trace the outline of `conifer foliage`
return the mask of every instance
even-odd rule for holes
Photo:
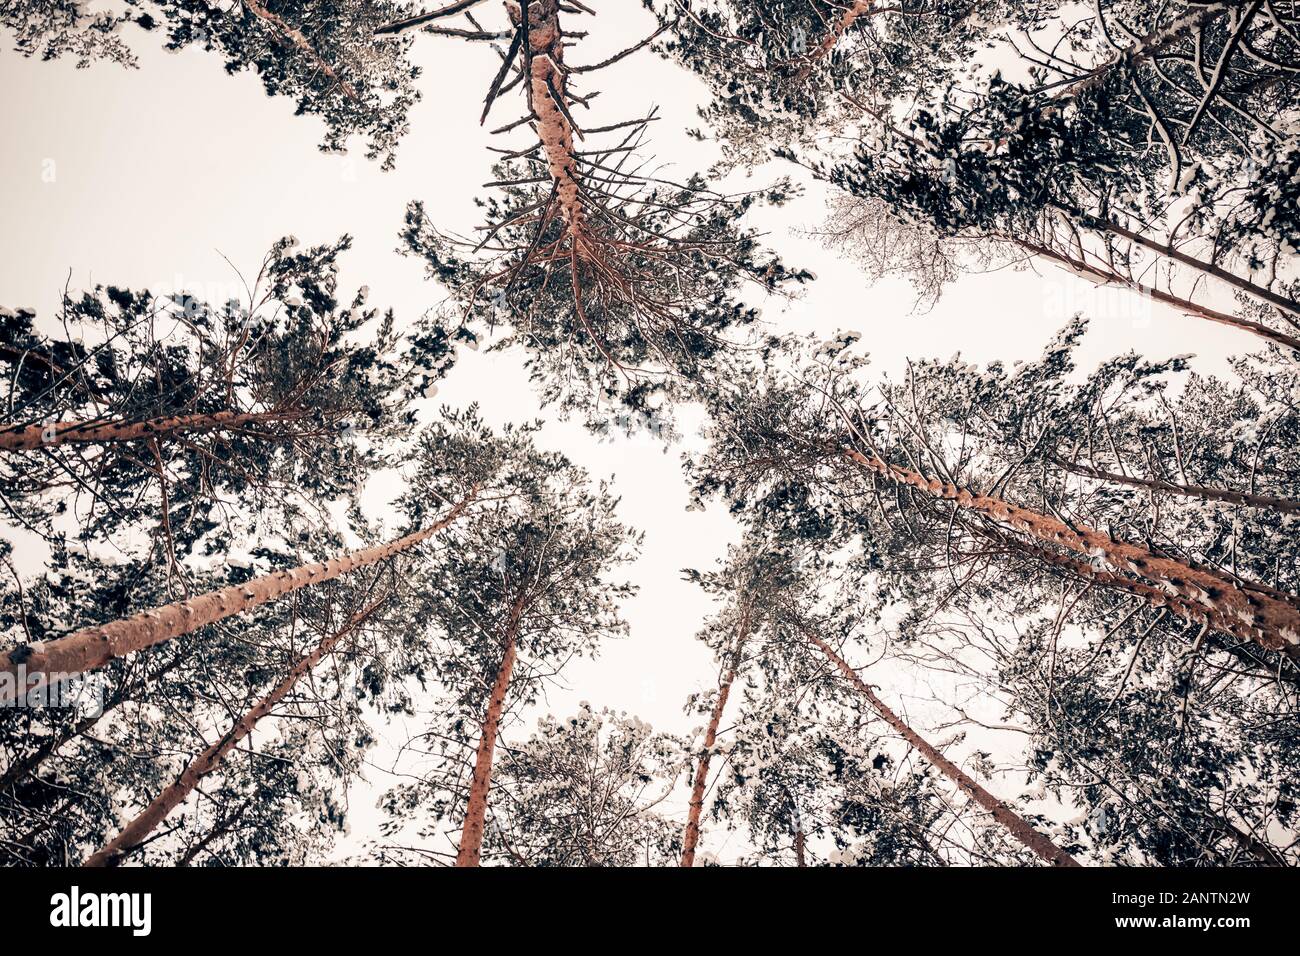
[[[635,6],[642,31],[578,0],[122,0],[106,6],[0,0],[3,42],[24,58],[135,70],[160,46],[241,73],[323,127],[322,150],[360,149],[385,173],[416,162],[403,142],[422,96],[469,110],[469,129],[440,131],[450,153],[479,125],[489,136],[471,223],[457,223],[435,187],[390,212],[399,247],[428,277],[421,315],[398,315],[341,280],[352,241],[278,240],[226,301],[105,284],[61,293],[54,314],[0,307],[0,861],[11,866],[394,864],[456,866],[1291,866],[1300,864],[1300,171],[1300,23],[1293,5],[1259,0],[1030,0],[651,0]],[[1087,283],[1129,296],[1191,338],[1212,322],[1236,343],[1213,367],[1180,344],[1151,355],[1089,337],[1094,316],[1000,316],[1046,345],[1013,361],[911,356],[890,373],[870,364],[896,315],[818,341],[794,310],[764,321],[759,305],[813,281],[757,223],[808,193],[829,212],[819,238],[874,279],[910,277],[923,307],[963,293],[970,272],[1046,266],[1042,283]],[[593,473],[573,417],[606,436],[611,413],[670,444],[698,420],[681,459],[688,506],[730,520],[735,536],[674,542],[684,574],[714,605],[696,632],[651,633],[654,567],[620,497],[629,488],[676,509],[675,491]],[[681,728],[652,727],[623,700],[552,700],[610,665],[617,640],[698,661]],[[714,147],[703,167],[675,171],[650,151],[666,116],[611,77],[656,55],[705,97],[692,137]],[[546,418],[488,414],[501,388],[476,350],[517,352]],[[482,72],[434,87],[419,57],[470,43]],[[358,799],[379,805],[379,822],[349,839]]]

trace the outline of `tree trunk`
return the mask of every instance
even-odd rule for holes
[[[750,624],[750,608],[746,605],[742,612],[735,644],[726,667],[704,740],[704,748],[699,758],[692,790],[680,866],[692,868],[700,835],[700,823],[705,796],[705,790],[711,758],[711,751],[716,741],[717,733],[731,687],[736,677],[744,646],[749,636]]]
[[[89,422],[68,422],[19,426],[0,426],[0,450],[16,451],[37,450],[64,444],[87,444],[124,442],[154,437],[165,437],[173,433],[235,429],[248,425],[298,419],[301,412],[272,412],[250,413],[223,412],[162,417],[141,421]]]
[[[585,232],[585,212],[582,205],[578,166],[574,150],[574,134],[566,91],[566,78],[563,56],[565,38],[558,19],[559,0],[533,0],[528,5],[528,22],[523,24],[523,13],[518,4],[507,4],[512,21],[517,28],[525,30],[530,104],[537,118],[538,136],[543,147],[560,210],[570,234],[578,241]]]
[[[84,629],[51,642],[23,645],[0,657],[0,704],[48,683],[100,668],[107,662],[194,631],[307,586],[333,579],[350,571],[375,564],[399,554],[422,542],[455,521],[477,494],[476,486],[440,520],[424,529],[388,543],[354,551],[337,558],[271,574],[113,622]]]
[[[1075,462],[1067,461],[1054,456],[1050,459],[1059,466],[1077,474],[1108,482],[1156,490],[1179,496],[1210,501],[1217,501],[1271,510],[1283,513],[1300,513],[1300,500],[1215,488],[1193,484],[1178,484],[1161,479],[1136,477],[1108,472]]]
[[[161,793],[111,841],[85,861],[84,867],[101,867],[116,866],[127,853],[144,841],[163,820],[195,790],[202,778],[216,769],[224,759],[289,692],[303,676],[309,673],[350,633],[372,615],[388,599],[385,595],[354,615],[345,626],[320,642],[316,648],[296,662],[282,681],[237,721],[223,738],[206,749],[184,770],[178,779]]]
[[[859,18],[879,11],[873,9],[879,0],[855,0],[834,23],[821,43],[808,57],[809,62],[803,72],[805,76],[809,74],[813,65],[829,55],[848,31]]]
[[[511,610],[506,629],[504,654],[489,699],[481,732],[456,862],[456,867],[475,867],[479,865],[485,829],[494,751],[517,653],[517,633],[524,602],[524,593],[522,589]]]
[[[1033,254],[1058,263],[1072,271],[1083,274],[1104,285],[1120,285],[1188,314],[1254,334],[1289,349],[1300,351],[1300,338],[1275,330],[1264,324],[1210,308],[1123,276],[1110,270],[1080,260],[1032,241],[1012,236],[999,236]]]
[[[1034,828],[1016,813],[982,787],[917,734],[883,703],[842,657],[821,639],[805,631],[805,635],[841,672],[866,699],[873,709],[910,744],[924,755],[929,762],[956,784],[959,788],[993,816],[1013,837],[1045,861],[1055,866],[1076,867],[1080,865],[1075,859]]]
[[[968,490],[889,463],[878,457],[847,448],[843,454],[856,464],[899,485],[905,485],[989,517],[1000,523],[1044,542],[1094,558],[1103,559],[1112,569],[1127,571],[1168,596],[1171,611],[1208,624],[1221,632],[1256,642],[1267,650],[1280,651],[1300,661],[1300,608],[1285,600],[1245,588],[1222,575],[1156,554],[1143,547],[1116,540],[1109,535],[1081,524],[1072,526],[1056,518],[1010,504],[998,498],[975,494]],[[1105,580],[1129,580],[1115,572]]]

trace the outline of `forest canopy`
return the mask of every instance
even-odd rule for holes
[[[103,71],[156,71],[162,49],[255,84],[332,154],[358,154],[389,178],[417,170],[431,190],[385,210],[390,258],[423,274],[415,312],[387,307],[391,272],[355,288],[351,225],[304,244],[287,232],[241,271],[233,297],[68,280],[53,313],[0,305],[0,857],[6,866],[477,865],[518,866],[1296,866],[1300,852],[1300,13],[1270,1],[666,0],[588,5],[577,0],[121,0],[100,4],[0,0],[1,55],[88,84]],[[1107,316],[979,300],[978,281],[1005,272],[1049,289],[1109,289],[1167,324],[1165,352],[1094,331]],[[652,727],[618,662],[629,643],[692,673],[677,722]],[[681,488],[590,465],[588,446],[638,439],[669,456]],[[642,624],[662,579],[685,580],[704,608],[691,641]],[[625,78],[635,68],[671,77],[698,102],[695,116],[659,107]],[[698,537],[672,541],[671,564],[645,553],[658,522],[681,509],[700,514]],[[961,314],[963,340],[1045,345],[970,362],[948,342],[940,311]],[[420,121],[450,116],[434,156],[410,148]],[[882,359],[904,324],[928,346],[895,366]],[[447,156],[473,167],[481,185],[458,207]],[[620,699],[565,697],[588,674],[607,674]],[[828,300],[807,258],[840,266],[842,299]],[[479,72],[452,77],[436,58],[467,49]],[[531,395],[507,421],[488,411],[502,393]],[[636,528],[626,489],[647,497]],[[512,368],[520,384],[473,370]],[[1218,355],[1182,343],[1229,342]]]

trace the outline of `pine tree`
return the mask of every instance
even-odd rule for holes
[[[456,858],[458,866],[477,866],[492,823],[493,775],[501,729],[519,707],[535,702],[548,676],[572,656],[595,654],[601,641],[624,633],[618,605],[633,589],[608,579],[610,572],[635,554],[640,539],[615,518],[617,502],[603,485],[590,487],[586,474],[559,455],[536,449],[532,426],[505,430],[495,442],[507,481],[480,502],[474,521],[457,528],[457,543],[416,568],[416,593],[409,607],[411,632],[423,635],[427,646],[422,672],[440,685],[439,705],[424,739],[435,741],[442,760],[416,785],[396,790],[387,803],[396,816],[421,808],[436,827],[443,820],[460,829]],[[404,506],[414,514],[425,506],[426,489],[440,487],[448,477],[444,446],[454,437],[434,430],[418,449],[418,468]],[[484,428],[472,411],[451,419],[469,432]]]
[[[573,716],[563,720],[549,715],[539,718],[537,730],[522,744],[504,746],[494,780],[493,825],[487,830],[483,854],[508,864],[522,866],[661,866],[676,861],[680,851],[680,829],[656,812],[670,796],[681,773],[684,756],[681,740],[655,731],[635,717],[604,708],[598,712],[584,702]]]

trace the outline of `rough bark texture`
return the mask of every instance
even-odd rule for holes
[[[563,33],[558,18],[559,0],[533,0],[528,5],[528,21],[526,25],[526,50],[530,105],[537,119],[538,134],[546,156],[549,172],[555,186],[558,205],[580,255],[586,222],[581,200],[579,174],[574,148],[574,131],[570,118],[570,105],[567,101],[563,56]],[[507,6],[512,22],[518,27],[523,27],[523,11],[517,2],[508,2]]]
[[[154,437],[165,437],[172,433],[234,429],[250,425],[291,420],[301,417],[299,412],[270,412],[252,413],[219,412],[215,413],[161,417],[140,421],[94,422],[65,422],[0,428],[0,450],[19,451],[41,449],[63,444],[79,444],[124,442]]]
[[[1140,580],[1133,582],[1162,592],[1171,611],[1207,623],[1218,631],[1254,641],[1268,650],[1280,651],[1300,660],[1300,609],[1287,600],[1245,588],[1222,575],[1156,554],[1146,548],[1116,540],[1104,533],[1081,524],[1071,526],[1058,519],[962,488],[852,450],[843,453],[858,465],[897,484],[913,487],[934,497],[984,515],[1039,540],[1103,561],[1110,572],[1106,582],[1125,580],[1124,571]]]
[[[517,635],[519,619],[523,609],[523,592],[512,608],[507,624],[503,657],[489,699],[481,732],[456,862],[456,867],[474,867],[479,865],[486,820],[494,752],[517,652]]]
[[[163,791],[111,841],[84,862],[84,867],[105,867],[117,865],[125,854],[145,840],[177,806],[181,805],[198,786],[203,777],[215,770],[224,759],[291,690],[303,676],[309,673],[349,634],[374,613],[386,598],[380,598],[353,616],[345,626],[320,642],[316,648],[296,662],[282,681],[239,719],[221,739],[209,747],[189,764],[176,781]]]
[[[1130,476],[1103,471],[1080,463],[1053,458],[1056,464],[1076,474],[1112,483],[1151,489],[1179,496],[1211,501],[1219,501],[1287,513],[1300,513],[1300,500],[1283,498],[1192,484],[1178,484],[1161,479]]]
[[[742,613],[735,644],[726,667],[704,739],[704,748],[699,758],[693,785],[683,843],[683,851],[680,865],[684,867],[693,866],[700,834],[700,824],[712,751],[731,687],[736,677],[744,646],[749,636],[750,624],[750,609],[746,606]]]
[[[0,675],[13,675],[12,681],[0,681],[0,703],[9,701],[21,674],[27,691],[43,686],[52,676],[63,678],[97,669],[109,661],[194,631],[307,586],[333,579],[350,571],[381,562],[403,552],[425,540],[457,519],[475,496],[474,490],[437,522],[424,529],[388,543],[351,552],[337,558],[271,574],[113,622],[88,628],[48,643],[24,645],[0,657]]]
[[[1210,308],[1085,262],[1032,241],[1014,237],[1006,238],[1033,254],[1058,263],[1073,271],[1091,278],[1103,285],[1120,285],[1188,314],[1248,332],[1287,348],[1300,352],[1300,338],[1275,330],[1264,324]]]
[[[1061,849],[966,774],[916,733],[895,714],[830,646],[814,635],[804,632],[808,640],[818,647],[865,698],[874,710],[910,744],[924,755],[928,761],[950,779],[965,793],[993,816],[1014,838],[1047,862],[1055,866],[1076,867],[1080,865],[1071,855]]]

